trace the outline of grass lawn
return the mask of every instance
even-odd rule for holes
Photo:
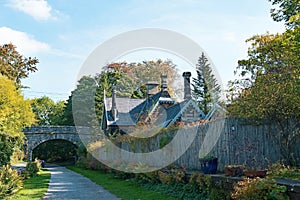
[[[87,170],[75,167],[67,167],[71,170],[83,175],[112,193],[116,195],[116,196],[125,200],[174,200],[177,198],[173,198],[166,195],[154,191],[148,190],[142,187],[138,184],[131,181],[127,181],[114,178],[111,175],[103,173],[103,172],[91,170]]]
[[[42,169],[38,174],[37,176],[30,178],[25,180],[23,184],[23,188],[16,194],[10,197],[9,197],[5,199],[14,200],[41,200],[44,196],[47,191],[50,178],[50,176],[51,176],[49,171],[45,169]]]

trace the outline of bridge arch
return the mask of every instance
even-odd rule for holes
[[[47,140],[32,148],[32,159],[35,160],[35,158],[38,158],[45,161],[46,162],[55,162],[72,161],[76,162],[76,161],[78,157],[78,149],[81,147],[76,142],[72,142],[68,140],[62,139],[55,139],[51,140]]]
[[[65,140],[70,142],[77,146],[81,145],[81,140],[76,130],[76,126],[35,126],[33,127],[26,127],[23,132],[24,132],[26,140],[25,143],[25,153],[28,157],[29,160],[32,161],[32,154],[34,149],[41,144],[51,140]]]
[[[31,149],[33,150],[35,149],[40,145],[46,142],[56,140],[60,140],[67,141],[71,143],[77,147],[79,146],[78,141],[75,139],[71,139],[73,138],[68,139],[57,137],[53,139],[51,139],[49,138],[38,141],[33,144],[32,143]],[[59,134],[58,136],[60,136]]]

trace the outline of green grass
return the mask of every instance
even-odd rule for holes
[[[131,181],[122,180],[114,178],[111,175],[103,173],[103,172],[91,170],[87,170],[75,167],[68,167],[69,169],[74,171],[88,178],[99,185],[100,185],[105,189],[116,195],[116,196],[125,200],[174,200],[177,198],[173,198],[163,194],[144,188],[138,184]]]
[[[10,197],[9,197],[5,199],[14,200],[38,200],[42,199],[47,191],[50,178],[50,176],[51,176],[49,171],[45,169],[42,169],[39,173],[38,171],[38,175],[34,177],[26,179],[23,184],[23,188],[16,194]]]

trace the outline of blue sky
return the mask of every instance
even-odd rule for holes
[[[253,35],[258,34],[282,32],[284,28],[283,24],[272,21],[269,12],[271,5],[267,0],[208,0],[115,0],[111,1],[96,0],[1,0],[0,11],[0,44],[12,42],[20,53],[26,56],[36,57],[39,59],[38,72],[31,74],[29,78],[24,80],[23,84],[31,87],[23,91],[27,98],[39,97],[45,95],[57,100],[66,100],[75,87],[78,73],[82,65],[90,53],[99,45],[112,37],[127,31],[144,28],[160,28],[175,31],[184,35],[198,43],[205,51],[213,62],[225,86],[229,80],[235,79],[233,73],[239,59],[246,58],[247,48],[246,39]],[[159,53],[152,57],[148,55],[142,59],[158,59]],[[179,60],[178,67],[185,68]],[[167,59],[166,54],[162,55],[161,59]]]

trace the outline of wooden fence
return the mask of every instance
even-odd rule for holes
[[[274,141],[272,134],[278,134],[278,131],[274,125],[267,124],[258,126],[244,124],[241,120],[233,119],[220,119],[201,126],[199,126],[196,130],[195,127],[185,128],[184,133],[173,131],[158,135],[149,139],[147,143],[145,140],[135,140],[134,143],[130,142],[125,142],[119,143],[119,146],[126,151],[141,153],[154,151],[161,148],[162,142],[166,138],[175,136],[177,134],[185,134],[189,132],[196,135],[195,136],[189,147],[182,156],[181,156],[172,164],[185,165],[189,170],[200,169],[199,153],[204,155],[209,154],[218,157],[218,170],[223,171],[225,165],[240,164],[244,164],[250,167],[263,168],[270,164],[282,159],[280,155],[279,146]],[[176,141],[170,144],[170,154],[176,154],[178,147],[187,145],[190,141],[181,138],[180,141]],[[300,137],[293,151],[294,161],[300,165]],[[162,158],[155,158],[154,163]]]

